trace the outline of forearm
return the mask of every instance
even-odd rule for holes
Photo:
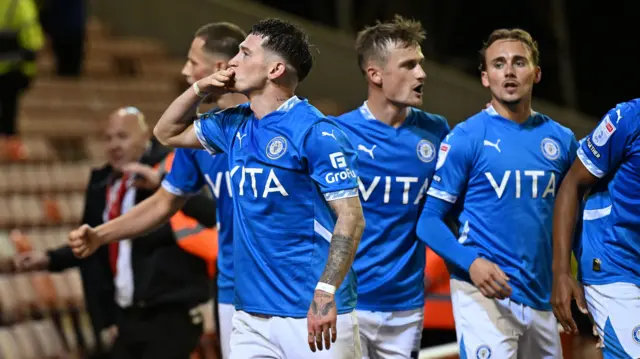
[[[330,245],[328,259],[319,282],[330,284],[338,289],[352,265],[364,228],[365,223],[361,208],[355,208],[351,211],[339,214],[336,223]]]
[[[157,123],[153,131],[156,138],[164,145],[174,147],[179,143],[180,136],[187,131],[188,127],[192,124],[196,117],[196,111],[203,99],[196,94],[191,86],[185,92],[173,101],[165,111]]]
[[[419,220],[417,227],[417,235],[427,246],[448,263],[453,264],[464,271],[468,271],[472,263],[479,257],[479,253],[472,248],[463,245],[457,239],[445,222],[445,216],[450,211],[452,204],[443,200],[433,197],[429,197]]]
[[[153,195],[137,205],[123,215],[96,228],[98,235],[102,238],[104,243],[126,239],[132,239],[143,235],[153,230],[166,222],[184,205],[186,198],[174,195],[167,192],[161,188]]]
[[[563,182],[558,193],[555,204],[553,220],[553,263],[552,265],[554,273],[571,273],[571,254],[573,239],[573,235],[577,220],[576,214],[578,210],[580,201],[584,193],[576,184],[569,180]]]

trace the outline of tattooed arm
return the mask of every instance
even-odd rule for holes
[[[364,229],[365,222],[359,197],[358,196],[330,201],[329,203],[337,216],[337,220],[331,241],[328,259],[321,277],[308,313],[308,324],[309,334],[308,341],[310,348],[313,352],[323,349],[323,336],[325,345],[328,350],[331,342],[335,342],[337,335],[336,325],[337,317],[337,311],[334,294],[332,292],[339,288],[351,267],[361,237]]]
[[[340,199],[328,202],[337,216],[337,219],[329,250],[329,256],[323,273],[319,281],[339,288],[349,270],[355,256],[358,245],[364,229],[365,222],[359,197],[353,197]]]

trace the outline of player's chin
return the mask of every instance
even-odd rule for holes
[[[423,98],[422,94],[412,93],[412,95],[406,100],[404,104],[407,106],[416,107],[418,107],[422,106],[423,102]]]

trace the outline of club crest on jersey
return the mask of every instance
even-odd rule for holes
[[[417,154],[420,160],[426,163],[430,162],[434,159],[436,154],[435,147],[430,141],[424,139],[418,142],[417,149]]]
[[[547,159],[552,160],[559,158],[560,154],[560,148],[557,142],[554,140],[550,138],[544,138],[541,142],[541,149],[543,154]]]
[[[597,146],[601,146],[605,145],[612,134],[616,131],[616,127],[615,127],[610,119],[609,115],[607,115],[594,132],[592,136],[593,143]]]
[[[634,341],[638,344],[640,344],[640,325],[639,325],[635,327],[632,332],[632,337]]]
[[[280,158],[286,151],[287,147],[287,142],[285,138],[281,136],[277,136],[270,140],[266,147],[266,153],[267,157],[273,160]]]
[[[445,162],[447,156],[450,150],[451,145],[444,143],[442,143],[439,150],[438,157],[435,170],[437,170],[443,166]]]
[[[489,346],[485,345],[482,345],[478,347],[476,351],[476,358],[479,359],[487,359],[491,358],[492,351],[491,350]]]

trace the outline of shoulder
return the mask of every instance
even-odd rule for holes
[[[211,110],[204,113],[199,116],[199,119],[205,119],[214,117],[219,116],[227,117],[234,116],[242,116],[251,114],[250,102],[245,103],[241,104],[231,107],[224,109],[225,110],[215,109]]]
[[[483,139],[486,132],[487,124],[491,119],[489,115],[484,110],[474,115],[459,123],[452,129],[451,133],[455,133],[459,137],[464,136],[469,139],[477,140],[479,139]]]
[[[427,112],[416,108],[411,109],[413,115],[415,118],[415,125],[422,129],[428,130],[432,132],[443,133],[449,132],[450,128],[447,120],[444,116],[437,114]]]
[[[552,135],[558,138],[567,149],[569,149],[571,144],[575,141],[575,135],[573,131],[567,127],[562,125],[548,116],[540,113],[535,114],[540,117],[540,121],[543,121],[543,125],[548,127]]]

